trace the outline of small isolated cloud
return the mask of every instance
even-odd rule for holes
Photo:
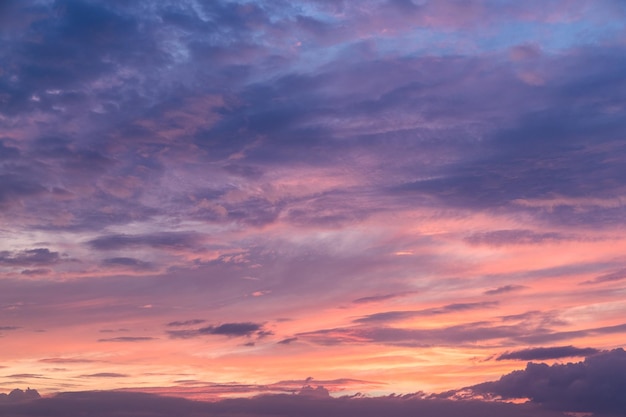
[[[139,342],[155,340],[157,338],[151,337],[134,337],[129,336],[125,337],[119,337],[111,338],[99,339],[98,342]]]
[[[387,294],[363,297],[353,300],[353,303],[358,304],[374,303],[376,302],[385,301],[405,296],[408,294],[406,293],[394,293],[390,294]]]
[[[78,377],[85,378],[125,378],[129,376],[125,374],[117,373],[104,372],[102,373],[98,373],[81,375]]]
[[[0,326],[0,331],[11,331],[16,330],[21,328],[17,326],[16,326]]]
[[[506,285],[494,289],[485,291],[484,294],[487,295],[497,295],[501,294],[506,293],[523,290],[524,289],[528,287],[521,285]]]
[[[232,323],[226,323],[215,326],[208,326],[197,329],[175,330],[166,331],[171,338],[187,338],[198,337],[208,335],[219,335],[231,337],[248,337],[255,333],[259,337],[263,337],[271,334],[263,330],[263,325],[258,323],[248,322],[236,322]]]
[[[293,337],[291,338],[287,338],[282,340],[276,343],[279,343],[277,344],[287,345],[292,343],[298,340],[298,338],[297,337]]]
[[[522,360],[526,361],[539,360],[555,359],[571,357],[584,357],[599,353],[599,349],[589,348],[578,348],[571,346],[546,347],[542,347],[525,349],[504,353],[498,356],[495,360]]]
[[[43,358],[38,361],[42,363],[59,364],[69,364],[90,363],[96,362],[98,361],[88,359],[74,358],[67,358],[58,357],[54,358]]]
[[[506,400],[526,398],[549,409],[567,412],[597,413],[599,415],[622,415],[626,409],[626,352],[622,348],[600,353],[586,358],[583,362],[549,365],[542,363],[528,363],[524,370],[515,371],[502,377],[497,381],[483,383],[469,388],[476,394],[496,396]]]
[[[167,326],[172,327],[176,327],[191,326],[201,324],[206,322],[206,320],[200,319],[190,319],[192,320],[179,321],[175,321],[167,323]]]

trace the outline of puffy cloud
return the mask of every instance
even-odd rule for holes
[[[620,415],[626,408],[626,352],[620,348],[587,357],[583,362],[549,365],[541,363],[529,363],[525,369],[505,375],[497,381],[488,382],[471,387],[472,391],[478,394],[488,394],[498,396],[505,399],[526,398],[549,409],[570,412],[588,412],[600,415]]]
[[[25,390],[17,389],[12,390],[9,394],[0,393],[0,407],[4,404],[8,404],[28,402],[41,398],[37,390],[31,389],[29,388]]]

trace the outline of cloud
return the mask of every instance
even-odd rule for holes
[[[0,265],[13,266],[28,266],[51,265],[58,263],[61,259],[58,252],[53,252],[46,248],[36,248],[27,250],[11,252],[7,251],[0,251]]]
[[[384,415],[399,417],[411,416],[438,417],[443,415],[453,417],[491,417],[506,415],[512,417],[564,417],[562,413],[548,411],[531,404],[512,404],[471,400],[456,401],[440,399],[426,399],[421,395],[391,396],[370,398],[358,397],[348,397],[332,398],[323,386],[303,388],[299,394],[286,394],[264,395],[251,398],[228,399],[212,402],[192,401],[183,399],[142,393],[109,391],[61,393],[49,398],[36,399],[24,404],[1,405],[0,411],[7,415],[13,414],[28,417],[53,417],[65,415],[88,415],[96,417],[162,417],[175,415],[182,417],[205,415],[224,417],[235,415],[245,417],[258,417],[270,415],[281,417],[299,416],[310,417],[322,415],[330,417],[336,417],[350,415],[368,417]]]
[[[107,338],[99,339],[98,342],[139,342],[155,340],[157,339],[153,337],[137,337],[127,336],[123,336],[121,337]]]
[[[505,293],[513,292],[522,290],[528,287],[521,285],[506,285],[501,287],[500,287],[490,290],[485,291],[484,294],[487,295],[497,295]]]
[[[78,376],[81,378],[124,378],[128,377],[128,375],[119,373],[103,372],[102,373],[88,374]]]
[[[490,308],[498,306],[499,302],[478,302],[474,303],[458,303],[450,304],[442,307],[412,311],[392,311],[372,314],[354,320],[353,322],[358,323],[385,322],[403,320],[415,317],[435,316],[436,315],[446,314],[484,308]]]
[[[473,245],[487,245],[491,246],[516,245],[530,245],[556,241],[571,240],[572,238],[559,233],[551,232],[538,233],[531,230],[498,230],[471,234],[466,237],[465,241]]]
[[[585,281],[581,284],[598,284],[608,282],[618,281],[626,279],[626,268],[620,269],[616,271],[600,275],[591,280]]]
[[[106,267],[127,267],[135,269],[144,270],[148,270],[153,268],[153,265],[151,263],[139,260],[139,259],[127,257],[116,257],[114,258],[107,258],[102,261],[102,265]]]
[[[272,333],[267,333],[263,328],[262,324],[250,322],[235,322],[233,323],[225,323],[215,326],[208,326],[196,329],[176,330],[169,330],[167,332],[171,338],[187,338],[198,337],[208,335],[219,335],[231,337],[248,337],[255,333],[260,338]]]
[[[401,293],[397,294],[387,294],[364,297],[353,300],[353,303],[358,304],[362,304],[371,303],[390,300],[396,298],[403,297],[411,293]]]
[[[483,383],[469,388],[475,393],[495,395],[505,399],[526,398],[549,409],[567,412],[588,412],[600,415],[620,415],[626,408],[626,352],[621,348],[589,356],[582,362],[552,365],[529,363],[525,369],[505,375],[497,381]]]
[[[0,393],[0,406],[7,404],[11,404],[29,402],[41,398],[40,394],[35,390],[29,388],[25,390],[17,389],[12,390],[9,394]]]
[[[87,242],[93,248],[99,250],[116,250],[128,248],[144,246],[154,248],[166,248],[178,249],[194,247],[199,243],[200,238],[197,234],[189,232],[164,232],[155,234],[134,235],[118,234],[102,236]]]
[[[43,363],[62,364],[69,364],[88,363],[99,362],[97,361],[88,359],[76,358],[64,358],[59,357],[55,358],[43,358],[38,361]]]
[[[527,361],[538,360],[555,359],[571,357],[589,356],[601,352],[597,349],[591,348],[578,348],[571,346],[543,347],[531,348],[508,352],[502,354],[497,357],[496,360],[522,360]]]
[[[186,326],[191,326],[204,323],[207,320],[199,319],[190,319],[192,320],[179,321],[175,321],[168,323],[167,322],[167,326],[173,327]]]

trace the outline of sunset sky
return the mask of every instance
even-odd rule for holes
[[[626,3],[622,0],[28,0],[0,1],[0,393],[32,387],[45,397],[103,390],[132,399],[166,395],[228,404],[229,398],[346,397],[360,392],[383,409],[401,394],[434,394],[447,407],[463,396],[482,407],[486,398],[526,401],[546,412],[583,411],[599,414],[626,411],[626,400],[608,409],[596,407],[598,398],[626,395],[626,381],[604,376],[626,369],[626,231]],[[552,397],[543,400],[509,381],[523,375],[527,384],[571,367],[587,370],[576,389],[603,380],[608,386],[585,406]]]

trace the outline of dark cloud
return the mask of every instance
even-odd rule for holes
[[[25,250],[17,252],[1,251],[0,254],[0,265],[15,266],[52,265],[58,263],[61,259],[58,252],[52,252],[46,248],[37,248],[35,249]]]
[[[102,236],[87,242],[93,248],[99,250],[116,250],[134,247],[139,247],[143,246],[155,248],[165,248],[178,249],[194,247],[199,243],[200,238],[196,233],[186,232],[163,232],[154,234],[134,235],[119,234]]]
[[[47,378],[40,374],[22,373],[20,374],[14,374],[3,376],[6,378],[14,378],[27,379],[31,378],[38,379],[45,378],[43,379]]]
[[[47,191],[46,188],[39,183],[24,177],[11,174],[4,174],[0,173],[0,205],[19,200],[24,197],[32,197],[43,194]]]
[[[583,362],[549,365],[541,363],[529,363],[525,369],[505,375],[497,381],[483,383],[470,388],[474,393],[495,395],[504,399],[526,398],[549,409],[570,412],[587,412],[599,415],[621,415],[626,409],[626,352],[621,348],[587,357]]]
[[[0,331],[10,331],[20,329],[20,327],[14,326],[0,326]]]
[[[389,300],[392,299],[402,296],[403,295],[397,294],[385,294],[383,295],[379,295],[373,296],[363,297],[353,300],[353,303],[359,304],[370,303]]]
[[[496,360],[520,360],[527,361],[538,360],[555,359],[571,357],[584,357],[599,353],[599,349],[589,348],[578,348],[571,346],[543,347],[531,348],[508,352],[503,353],[496,358]]]
[[[372,314],[354,320],[355,323],[361,323],[384,322],[403,320],[415,317],[422,317],[446,314],[477,309],[498,307],[499,302],[477,302],[475,303],[458,303],[450,304],[442,307],[413,311],[392,311]]]
[[[9,394],[0,393],[0,406],[7,404],[11,404],[29,402],[41,398],[40,394],[35,390],[29,388],[25,390],[17,389],[12,390]]]
[[[497,295],[505,293],[513,292],[522,290],[526,288],[528,288],[527,287],[520,285],[506,285],[494,289],[485,291],[484,294],[487,295]]]
[[[292,343],[298,340],[298,338],[297,337],[293,337],[291,338],[287,338],[282,340],[276,343],[279,343],[277,344],[287,345]]]
[[[336,417],[349,415],[366,417],[383,415],[397,417],[413,416],[438,417],[443,415],[453,417],[491,417],[506,415],[512,417],[564,417],[562,413],[544,410],[532,404],[514,404],[468,400],[455,401],[440,399],[428,399],[419,394],[400,396],[393,395],[384,397],[369,398],[360,396],[334,398],[328,395],[328,391],[321,386],[303,388],[299,394],[287,394],[263,395],[251,398],[228,399],[212,402],[203,402],[141,393],[108,391],[61,393],[49,398],[43,398],[17,405],[2,404],[0,411],[5,415],[18,415],[26,417],[43,417],[88,415],[96,417],[162,417],[174,415],[184,417],[207,415],[218,417],[234,416],[253,417],[270,415],[287,417],[294,416],[310,417],[323,415],[330,417]]]
[[[78,376],[81,378],[124,378],[128,377],[128,375],[119,373],[103,372],[104,373],[87,374]]]
[[[125,257],[116,257],[114,258],[107,258],[102,261],[102,266],[115,267],[129,267],[134,269],[147,270],[154,268],[151,263],[139,260],[140,259]]]
[[[153,337],[137,337],[127,336],[123,336],[121,337],[109,338],[99,339],[98,342],[139,342],[155,340],[157,339]]]
[[[615,325],[584,329],[580,330],[555,332],[545,331],[536,332],[533,334],[528,334],[521,337],[517,340],[532,344],[543,343],[548,343],[557,342],[563,340],[569,340],[588,336],[603,335],[626,333],[626,323],[625,323]]]
[[[167,326],[173,327],[186,326],[191,326],[204,323],[207,320],[199,319],[190,319],[192,320],[179,321],[175,321],[167,323]]]
[[[232,337],[237,337],[250,336],[255,333],[260,338],[272,333],[267,333],[263,328],[262,324],[250,322],[236,322],[234,323],[226,323],[215,326],[208,326],[197,329],[177,330],[173,330],[167,331],[170,337],[175,338],[187,338],[198,337],[208,335],[220,335]]]
[[[49,269],[43,268],[39,268],[37,269],[26,269],[21,271],[20,274],[28,276],[49,275],[52,271]]]
[[[89,363],[98,362],[94,360],[93,360],[77,358],[44,358],[39,360],[39,362],[45,363],[62,364],[72,364]]]

